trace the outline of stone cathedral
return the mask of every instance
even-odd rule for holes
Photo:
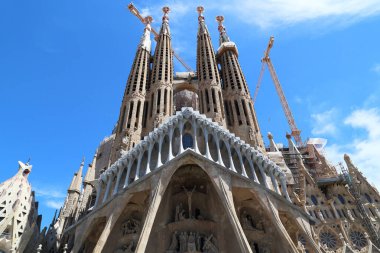
[[[288,147],[277,145],[272,135],[268,132],[269,146],[265,146],[247,83],[239,63],[237,46],[229,37],[223,24],[223,17],[218,16],[219,46],[216,51],[213,47],[202,7],[198,7],[198,22],[196,62],[196,72],[173,73],[173,55],[169,22],[169,7],[164,7],[162,21],[154,52],[151,52],[151,17],[145,18],[145,27],[130,71],[120,109],[117,124],[112,133],[100,143],[86,172],[82,161],[72,180],[63,206],[52,222],[36,251],[52,253],[60,252],[161,253],[276,253],[379,252],[380,196],[376,188],[371,185],[346,154],[344,158],[347,164],[334,167],[328,162],[321,147],[311,140],[301,146],[295,145],[290,135],[286,135],[288,142]]]

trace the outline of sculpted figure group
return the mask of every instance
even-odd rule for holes
[[[181,232],[175,231],[172,235],[171,243],[166,253],[216,253],[219,251],[215,245],[215,239],[212,234],[208,236],[195,232]]]

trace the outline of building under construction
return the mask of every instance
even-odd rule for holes
[[[180,57],[173,53],[169,20],[169,7],[163,7],[162,25],[157,33],[150,25],[152,17],[142,17],[131,3],[128,9],[143,22],[144,28],[128,78],[116,126],[111,134],[100,143],[85,174],[83,161],[69,186],[66,201],[50,226],[37,252],[161,252],[165,253],[204,252],[214,253],[249,252],[253,253],[314,252],[379,252],[380,195],[346,154],[345,163],[334,167],[327,161],[323,149],[323,140],[314,138],[303,143],[269,55],[274,39],[271,38],[262,60],[263,65],[258,86],[267,65],[292,132],[287,135],[288,147],[277,145],[272,135],[268,133],[269,147],[265,146],[248,86],[239,62],[237,46],[227,34],[223,17],[218,15],[219,48],[213,49],[202,6],[197,8],[198,16],[194,16],[194,22],[198,22],[196,60],[196,73]],[[189,70],[174,74],[173,55]],[[155,50],[151,53],[151,32],[156,40]]]

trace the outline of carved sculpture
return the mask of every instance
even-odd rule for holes
[[[187,247],[188,252],[195,252],[196,250],[196,242],[195,233],[191,232],[190,233],[188,238]]]
[[[138,233],[138,232],[140,228],[140,221],[136,220],[138,219],[130,218],[132,219],[129,219],[125,222],[123,223],[122,228],[123,235]]]
[[[178,236],[178,231],[175,231],[172,236],[172,238],[171,243],[167,252],[167,253],[176,252],[177,252],[176,249],[177,251],[178,245],[178,241],[177,234]]]
[[[195,185],[192,190],[193,191],[189,191],[183,186],[184,189],[186,194],[187,194],[188,199],[188,203],[189,215],[188,214],[189,218],[190,219],[192,218],[191,209],[191,201],[192,195],[196,187]]]

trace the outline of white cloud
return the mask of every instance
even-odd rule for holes
[[[380,110],[377,108],[372,108],[370,109],[359,109],[354,111],[344,120],[344,124],[352,128],[353,131],[361,130],[365,130],[365,135],[361,137],[357,137],[346,141],[345,144],[339,145],[333,145],[326,147],[326,152],[329,159],[336,163],[343,160],[344,153],[348,153],[351,157],[354,163],[364,174],[368,178],[370,182],[374,183],[379,190],[380,186],[380,173],[378,172],[380,168],[379,161],[378,162],[380,151]]]
[[[371,68],[371,72],[372,71],[376,73],[380,74],[380,64],[378,63],[376,64]]]
[[[311,115],[313,122],[312,134],[315,135],[333,135],[337,133],[337,129],[335,123],[335,119],[337,115],[337,110],[334,108],[330,109],[330,110],[320,113],[313,114]]]
[[[63,203],[62,201],[49,200],[45,202],[45,205],[48,207],[55,209],[60,209],[62,207]]]
[[[236,0],[231,2],[231,7],[235,6],[234,10],[245,21],[256,25],[262,28],[284,25],[290,25],[307,21],[317,21],[315,20],[338,23],[351,23],[366,17],[380,13],[380,3],[376,0],[320,0],[316,1],[290,0],[270,0],[248,1]]]
[[[35,192],[37,197],[52,198],[64,198],[66,195],[62,192],[55,189],[44,188],[38,187],[33,187],[33,188]]]
[[[57,209],[61,208],[62,206],[63,201],[66,196],[66,195],[63,191],[59,190],[58,191],[56,187],[46,185],[42,186],[36,185],[38,186],[33,186],[33,190],[35,191],[37,199],[37,201],[44,203],[44,205],[50,208]]]
[[[142,8],[140,12],[140,14],[142,17],[146,17],[147,16],[152,15],[151,12],[152,11],[148,8]]]
[[[254,25],[264,29],[268,28],[292,25],[305,22],[313,22],[318,21],[319,24],[347,25],[361,20],[367,17],[376,15],[380,13],[380,4],[378,0],[314,0],[310,1],[298,0],[257,0],[253,1],[239,0],[200,1],[186,2],[180,2],[172,0],[164,2],[172,9],[171,16],[181,18],[190,13],[196,15],[195,9],[199,4],[205,7],[206,13],[215,11],[222,12],[226,15],[233,16],[245,23]],[[151,9],[156,9],[160,10],[164,3],[149,2]]]

